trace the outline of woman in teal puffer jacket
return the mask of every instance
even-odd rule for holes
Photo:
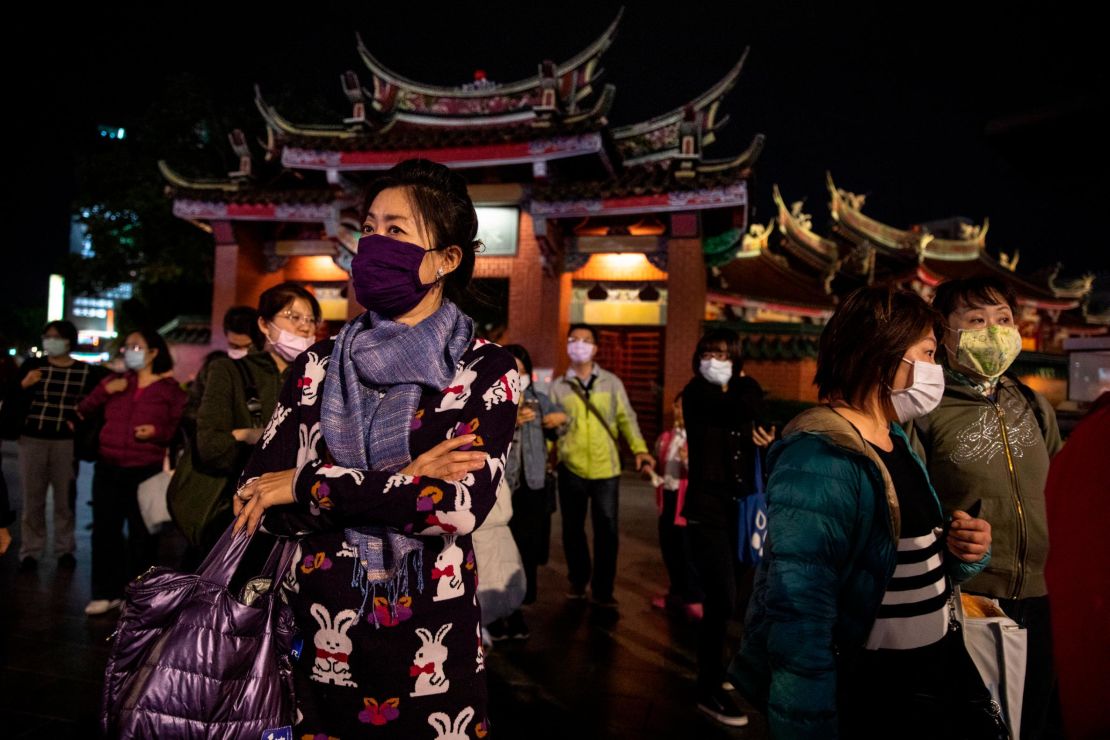
[[[947,524],[926,473],[898,424],[931,410],[943,394],[943,377],[934,363],[936,314],[920,297],[908,291],[870,288],[858,290],[843,302],[821,335],[816,382],[824,405],[806,411],[790,423],[769,456],[768,539],[748,609],[744,641],[728,673],[751,702],[766,712],[773,738],[898,737],[969,737],[963,723],[966,699],[986,692],[970,667],[960,634],[950,629],[949,602],[954,586],[981,570],[989,559],[990,524],[958,511]]]

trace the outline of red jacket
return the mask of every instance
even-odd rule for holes
[[[136,373],[129,372],[124,375],[114,374],[101,381],[96,387],[77,407],[79,413],[85,418],[103,408],[105,422],[99,436],[100,446],[99,459],[111,465],[122,467],[139,467],[161,465],[167,448],[177,430],[188,396],[173,378],[163,378],[142,389],[138,389]],[[155,426],[154,437],[142,441],[135,439],[135,428],[147,424]],[[124,376],[129,383],[125,390],[112,394],[106,390],[107,383]]]

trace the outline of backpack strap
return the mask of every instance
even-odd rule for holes
[[[253,428],[262,428],[262,403],[251,372],[243,360],[232,360],[243,384],[247,410],[250,414]]]
[[[1003,375],[1011,381],[1027,402],[1033,412],[1040,430],[1042,437],[1047,437],[1047,427],[1044,412],[1037,399],[1035,391],[1012,374],[1008,372]]]

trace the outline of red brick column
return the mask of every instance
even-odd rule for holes
[[[706,289],[706,271],[700,239],[670,239],[668,245],[668,302],[665,335],[664,385],[663,394],[664,425],[669,426],[672,422],[672,402],[691,377],[690,360],[702,332],[705,313]]]
[[[213,287],[211,317],[211,348],[225,348],[226,344],[223,333],[223,316],[230,307],[236,304],[239,275],[239,248],[229,222],[213,222],[213,235],[215,243],[213,269]]]

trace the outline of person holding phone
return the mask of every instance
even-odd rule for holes
[[[595,363],[598,338],[593,328],[583,323],[570,326],[566,345],[571,365],[564,375],[553,382],[551,389],[552,400],[568,415],[568,423],[560,429],[558,485],[563,518],[563,540],[570,584],[567,599],[585,599],[587,584],[591,587],[593,604],[602,608],[615,609],[617,605],[613,592],[618,550],[618,497],[621,466],[617,439],[623,436],[634,454],[636,469],[648,475],[654,471],[655,462],[639,429],[636,416],[621,380]],[[584,529],[587,507],[591,515],[594,537],[594,562],[592,566]]]
[[[547,395],[537,390],[532,383],[533,365],[528,349],[519,344],[510,344],[503,348],[515,358],[521,382],[521,403],[517,414],[516,427],[506,462],[505,478],[511,491],[512,513],[509,526],[523,565],[526,587],[523,604],[530,605],[537,599],[537,567],[548,562],[551,514],[554,510],[554,491],[549,495],[546,440],[555,438],[556,430],[567,422],[567,416],[556,408]],[[511,615],[489,624],[488,630],[493,641],[505,639],[527,639],[530,635],[522,609],[516,609]]]
[[[703,617],[698,634],[698,709],[726,726],[746,726],[748,719],[722,687],[725,671],[724,659],[728,624],[736,609],[737,579],[741,566],[738,560],[738,500],[754,491],[755,455],[759,444],[767,445],[775,433],[755,424],[761,413],[763,392],[758,382],[744,373],[739,336],[730,329],[713,329],[700,338],[692,358],[693,377],[682,392],[682,407],[687,435],[689,470],[684,512],[693,560],[703,591]]]

